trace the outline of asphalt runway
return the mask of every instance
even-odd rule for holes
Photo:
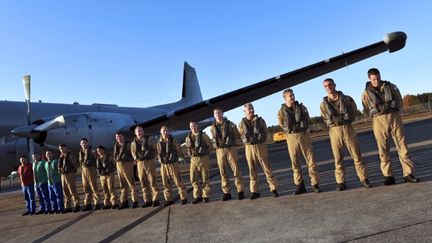
[[[295,190],[286,144],[268,144],[271,164],[279,184],[279,198],[273,198],[269,190],[263,173],[259,173],[259,181],[261,198],[256,200],[237,200],[235,188],[231,180],[233,200],[226,202],[221,201],[220,179],[218,170],[214,165],[210,172],[212,193],[208,204],[179,205],[177,200],[176,204],[169,207],[148,208],[144,209],[106,210],[55,215],[20,216],[24,210],[23,199],[20,191],[4,193],[0,194],[0,242],[125,242],[139,241],[152,242],[217,242],[221,241],[236,242],[399,242],[403,241],[420,242],[432,242],[432,236],[432,135],[432,118],[405,124],[405,131],[411,157],[415,164],[415,176],[422,180],[417,184],[403,184],[401,167],[392,141],[390,141],[392,149],[391,158],[397,184],[393,186],[383,186],[375,140],[371,131],[366,131],[359,134],[360,148],[368,170],[369,179],[374,188],[366,189],[362,187],[356,175],[352,160],[345,150],[346,183],[349,189],[341,192],[335,191],[334,166],[328,137],[316,138],[313,144],[320,177],[320,185],[323,192],[318,194],[311,192],[307,168],[303,165],[303,175],[309,193],[295,196],[291,193]],[[239,160],[245,180],[246,197],[250,196],[247,164],[243,157]],[[192,201],[191,184],[187,183],[189,201]],[[188,174],[183,174],[183,182],[189,182]]]

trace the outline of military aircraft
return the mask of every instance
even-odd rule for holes
[[[217,107],[227,111],[235,108],[247,102],[251,102],[287,88],[336,70],[386,51],[393,52],[400,50],[405,46],[407,35],[403,32],[393,32],[386,35],[382,41],[316,63],[221,95],[203,101],[195,69],[185,62],[184,66],[182,98],[177,102],[145,108],[121,107],[114,105],[101,104],[83,105],[78,104],[36,103],[30,103],[29,88],[26,88],[26,102],[0,101],[0,176],[6,176],[17,164],[17,157],[27,153],[30,147],[27,142],[30,138],[35,144],[54,147],[62,142],[74,149],[78,149],[79,140],[83,137],[87,137],[92,146],[103,145],[110,148],[113,146],[113,138],[116,131],[130,132],[137,125],[142,125],[147,133],[156,134],[162,125],[166,125],[172,129],[187,129],[187,121],[207,119],[212,116],[212,110]],[[25,76],[24,80],[29,82],[29,77]]]

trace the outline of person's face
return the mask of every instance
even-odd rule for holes
[[[84,140],[81,140],[80,143],[81,148],[86,149],[88,148],[88,141]]]
[[[191,132],[195,134],[199,132],[198,124],[195,122],[190,122],[189,125]]]
[[[332,94],[336,92],[336,88],[335,90],[336,85],[333,82],[329,81],[324,81],[323,84],[323,86],[325,90],[328,94]]]
[[[22,157],[21,159],[20,157],[20,163],[23,164],[29,163],[28,162],[28,161],[26,157]]]
[[[116,141],[121,144],[124,142],[124,136],[121,134],[116,134],[115,137]]]
[[[96,150],[98,155],[101,157],[103,157],[105,154],[105,150],[101,148],[97,148]]]
[[[40,159],[40,155],[38,154],[33,154],[32,157],[33,161],[39,161]]]
[[[251,105],[247,105],[249,106],[244,107],[244,111],[246,116],[249,117],[253,116],[254,114],[254,107]]]
[[[285,93],[284,97],[286,105],[290,105],[294,104],[295,100],[295,96],[293,92],[288,92],[286,93]]]
[[[49,151],[45,151],[47,152],[45,154],[48,160],[52,160],[54,155],[53,156],[53,152]]]
[[[371,74],[373,75],[369,75],[369,80],[370,80],[373,87],[378,87],[380,85],[381,81],[380,74],[375,75]]]
[[[214,112],[214,117],[216,120],[216,121],[220,123],[221,121],[222,123],[223,117],[223,112],[221,110],[215,109]]]
[[[167,127],[163,126],[160,131],[161,134],[163,139],[165,139],[169,137],[169,129]]]
[[[142,139],[144,136],[144,132],[143,128],[138,126],[138,127],[135,128],[135,135],[138,139]]]
[[[67,153],[68,149],[67,151],[67,147],[61,146],[57,147],[59,148],[60,153],[64,154]]]

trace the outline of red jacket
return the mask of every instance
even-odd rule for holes
[[[23,165],[20,165],[18,168],[18,173],[19,175],[21,180],[21,184],[25,186],[34,184],[34,180],[33,173],[32,165],[31,163],[27,163]]]

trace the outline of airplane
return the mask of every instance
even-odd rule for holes
[[[113,148],[114,134],[118,131],[130,133],[138,125],[143,126],[146,133],[151,134],[157,134],[161,126],[165,125],[172,129],[187,131],[188,127],[186,121],[195,120],[202,121],[212,117],[213,109],[217,107],[225,111],[238,107],[245,103],[254,101],[293,86],[387,51],[391,53],[402,49],[406,43],[407,35],[403,32],[393,32],[386,35],[383,40],[367,46],[310,65],[209,99],[203,101],[195,69],[187,63],[184,63],[182,98],[176,102],[146,108],[128,107],[120,107],[116,105],[103,104],[81,105],[77,103],[71,104],[47,103],[30,103],[29,87],[26,87],[26,102],[0,101],[0,176],[7,176],[17,165],[18,157],[29,152],[30,147],[27,141],[33,141],[36,145],[54,148],[61,143],[67,144],[72,150],[78,150],[80,138],[86,137],[92,146],[102,145],[109,148]],[[29,81],[30,77],[25,76],[23,81]]]

